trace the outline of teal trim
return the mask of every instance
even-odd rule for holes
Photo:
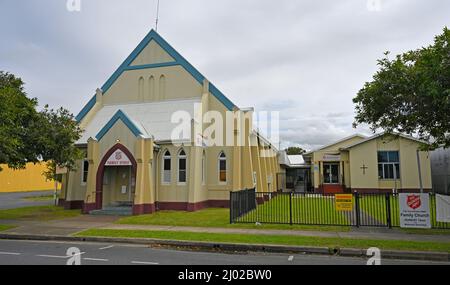
[[[99,142],[114,125],[118,120],[121,120],[135,136],[143,135],[142,134],[142,133],[137,127],[129,118],[125,113],[120,110],[118,110],[115,114],[110,120],[99,132],[96,136],[96,138]]]
[[[96,102],[96,96],[94,95],[83,108],[80,112],[75,118],[77,122],[79,122],[86,116],[88,112],[92,109]]]
[[[183,57],[154,30],[152,29],[132,52],[110,77],[102,87],[103,94],[105,94],[123,72],[131,70],[136,70],[148,68],[153,68],[180,65],[192,76],[196,79],[199,84],[203,84],[205,77]],[[150,42],[152,39],[163,48],[175,61],[171,62],[145,65],[131,66],[131,64],[142,51]],[[209,87],[211,94],[217,98],[228,110],[233,110],[236,105],[231,101],[218,89],[214,85],[210,83]],[[95,96],[93,97],[94,101],[90,100],[88,103],[76,117],[76,121],[80,122],[95,104]]]
[[[163,67],[167,67],[181,65],[177,62],[164,62],[166,63],[161,63],[151,64],[141,65],[129,66],[124,69],[126,70],[134,70],[147,69]]]

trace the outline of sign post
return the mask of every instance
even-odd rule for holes
[[[400,227],[405,228],[431,228],[430,209],[429,198],[429,194],[423,194],[401,193],[399,194],[400,212]]]

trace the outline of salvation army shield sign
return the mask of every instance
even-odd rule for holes
[[[400,222],[400,226],[403,228],[431,228],[430,211],[429,198],[429,194],[423,194],[403,193],[399,194]]]
[[[407,195],[407,202],[406,200],[408,207],[409,207],[414,210],[418,209],[421,205],[421,197],[418,195]]]

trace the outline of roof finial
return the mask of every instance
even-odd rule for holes
[[[156,19],[156,23],[155,30],[158,31],[158,26],[159,16],[159,12],[160,0],[157,0],[157,10]]]

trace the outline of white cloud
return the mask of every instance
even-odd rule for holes
[[[450,24],[450,1],[397,0],[381,1],[381,12],[369,12],[365,0],[281,1],[261,0],[237,0],[217,1],[195,0],[162,0],[161,5],[159,33],[240,107],[255,106],[256,110],[280,110],[282,115],[281,136],[284,145],[301,145],[310,149],[355,132],[351,125],[353,121],[353,97],[376,70],[376,61],[387,50],[397,53],[429,44],[445,25]],[[24,78],[29,96],[37,97],[42,105],[64,106],[76,114],[88,100],[154,25],[156,0],[82,0],[82,12],[67,12],[65,0],[44,0],[40,1],[0,1],[0,39],[0,69],[10,71]]]

